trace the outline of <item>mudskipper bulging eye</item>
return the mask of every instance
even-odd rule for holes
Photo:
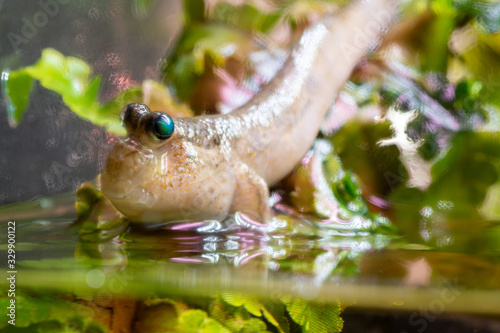
[[[122,110],[120,116],[121,121],[123,126],[130,132],[134,130],[137,126],[141,117],[145,114],[151,113],[149,109],[146,105],[137,103],[132,103],[125,106]]]
[[[154,112],[147,122],[147,130],[150,135],[155,139],[160,141],[165,140],[171,137],[174,132],[174,125],[173,121],[171,117],[163,113],[159,112]]]

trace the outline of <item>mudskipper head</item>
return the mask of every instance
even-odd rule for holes
[[[157,198],[156,188],[161,180],[161,173],[167,170],[161,170],[167,168],[169,146],[167,141],[173,137],[175,132],[175,127],[173,119],[165,113],[159,112],[151,112],[147,105],[134,103],[124,107],[120,115],[123,125],[127,131],[127,137],[116,144],[109,156],[104,170],[101,176],[102,193],[108,197],[118,210],[131,219],[140,221],[144,219],[144,214],[155,206]]]
[[[204,149],[192,144],[183,133],[183,121],[173,119],[164,112],[152,112],[145,104],[129,104],[122,110],[121,117],[123,125],[127,131],[127,137],[116,144],[109,156],[104,170],[101,176],[102,193],[112,202],[115,207],[132,221],[157,223],[158,222],[218,218],[226,214],[231,199],[229,194],[220,196],[214,191],[207,196],[205,188],[213,187],[214,178],[219,185],[231,183],[230,177],[227,173],[207,172],[207,163],[219,165],[217,154],[211,151],[207,154]]]

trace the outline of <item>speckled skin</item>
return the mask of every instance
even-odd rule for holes
[[[227,115],[215,115],[174,119],[175,131],[172,137],[162,142],[155,142],[146,132],[142,120],[148,112],[136,114],[127,126],[128,137],[116,145],[110,155],[101,177],[102,191],[121,212],[133,221],[140,222],[190,221],[212,219],[222,220],[228,213],[240,211],[261,222],[266,221],[270,216],[268,204],[268,186],[278,181],[291,171],[309,149],[317,135],[320,125],[336,94],[375,38],[387,27],[395,9],[395,0],[371,0],[354,3],[335,18],[326,18],[307,30],[276,78],[247,104]]]

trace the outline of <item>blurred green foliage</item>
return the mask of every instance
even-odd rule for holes
[[[398,227],[397,233],[406,236],[405,241],[425,244],[443,251],[490,254],[499,254],[500,138],[498,134],[500,113],[500,3],[496,1],[453,0],[411,0],[404,2],[398,32],[386,44],[382,41],[382,52],[369,55],[366,62],[375,68],[373,75],[362,66],[343,91],[355,101],[358,114],[340,127],[318,139],[306,160],[298,166],[289,182],[289,202],[301,213],[348,221],[354,220],[368,222],[357,226],[359,231],[396,233],[389,219]],[[267,36],[284,21],[292,31],[300,31],[309,12],[324,12],[343,1],[317,1],[297,0],[281,2],[265,11],[251,3],[236,6],[220,0],[209,13],[202,0],[185,0],[185,27],[175,47],[169,55],[162,73],[165,83],[178,99],[188,103],[197,82],[210,66],[223,67],[229,57],[236,55],[244,62],[252,47],[248,41],[251,34]],[[146,305],[151,308],[166,304],[174,324],[158,323],[162,328],[209,332],[262,332],[270,330],[288,332],[298,327],[304,332],[342,331],[341,305],[325,305],[282,297],[281,302],[269,303],[248,297],[225,294],[197,305],[171,300],[156,299]],[[98,101],[100,79],[84,61],[47,49],[36,64],[11,72],[4,80],[4,95],[8,97],[10,122],[18,125],[29,102],[29,94],[34,80],[61,95],[65,103],[78,115],[117,134],[123,134],[118,115],[123,105],[141,100],[145,93],[144,86],[130,88],[104,105]],[[120,216],[107,210],[108,204],[99,192],[84,187],[78,191],[81,239],[98,242],[118,236],[126,225]],[[299,260],[293,257],[281,262],[282,269],[310,273],[314,268],[314,260]],[[335,258],[344,265],[338,267],[351,275],[357,272],[357,256],[349,257],[348,251],[340,251]],[[429,183],[419,186],[410,183],[416,166],[427,171]],[[388,109],[400,114],[415,114],[404,124],[397,124],[388,119]],[[163,85],[155,82],[155,92],[166,99],[161,104],[177,107]],[[54,312],[47,318],[63,328],[70,319]],[[139,14],[144,13],[154,2],[135,0],[134,5]],[[378,117],[361,118],[362,110],[370,107],[378,109]],[[407,148],[397,142],[397,127],[403,125]],[[38,317],[25,319],[25,325],[39,325]],[[38,308],[37,299],[25,303]],[[325,254],[325,250],[316,250],[316,258]],[[373,203],[373,198],[378,199],[383,205]]]
[[[38,80],[44,88],[54,91],[61,96],[64,102],[76,115],[97,125],[105,127],[108,131],[120,135],[124,135],[125,131],[121,124],[120,113],[124,105],[135,102],[143,102],[146,96],[152,105],[171,111],[173,115],[192,115],[186,107],[176,104],[170,97],[166,88],[159,83],[149,80],[144,81],[143,86],[133,86],[123,91],[106,103],[99,102],[100,76],[94,75],[90,65],[78,58],[63,55],[54,49],[48,48],[42,51],[41,58],[33,65],[6,73],[2,78],[2,92],[7,102],[7,112],[10,123],[15,126],[21,121],[29,103],[29,99],[34,80]]]
[[[0,321],[0,330],[3,332],[38,332],[43,333],[47,332],[60,333],[68,332],[97,333],[103,333],[108,330],[101,325],[89,319],[86,315],[94,310],[85,305],[50,296],[30,295],[17,291],[15,299],[15,326],[8,323],[9,317],[4,315]],[[14,299],[3,294],[0,298],[0,306],[5,309],[10,305],[10,300]]]

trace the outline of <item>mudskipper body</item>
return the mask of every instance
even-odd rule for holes
[[[278,75],[248,103],[229,114],[172,119],[165,113],[150,111],[146,105],[134,104],[126,106],[122,114],[128,137],[116,145],[110,155],[101,178],[103,192],[120,212],[133,221],[150,223],[215,219],[221,220],[230,213],[241,212],[258,221],[264,222],[270,218],[268,186],[274,184],[288,174],[307,152],[317,135],[322,121],[336,95],[352,71],[374,41],[387,26],[392,18],[395,7],[393,0],[370,0],[354,2],[335,17],[327,17],[306,30]]]

